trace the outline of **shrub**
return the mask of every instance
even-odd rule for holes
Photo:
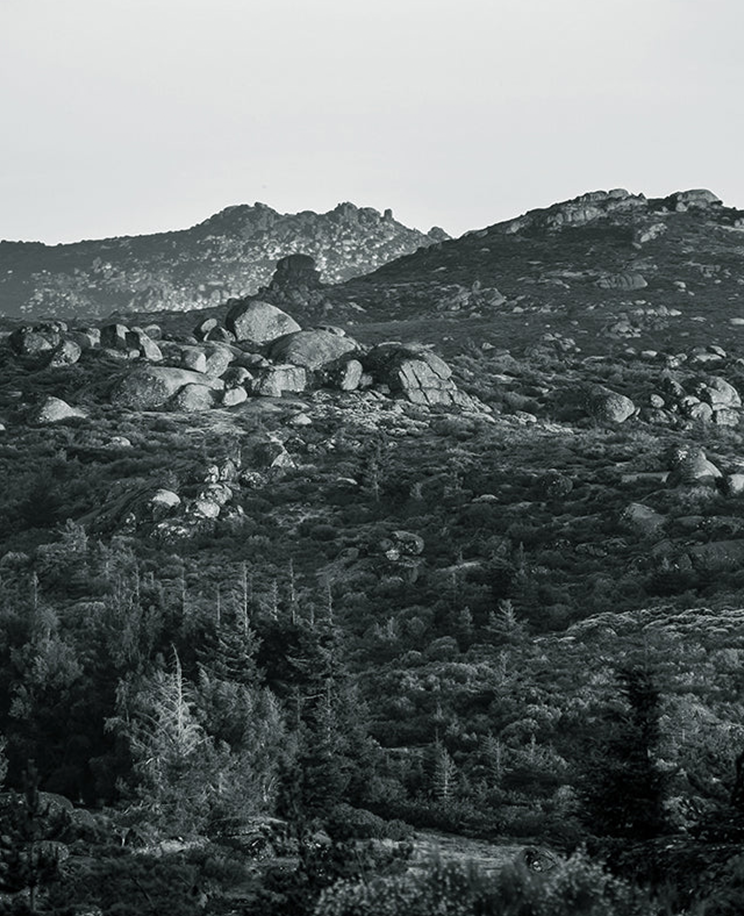
[[[433,862],[422,872],[375,879],[367,883],[342,881],[323,891],[314,912],[315,916],[426,916],[435,913],[445,916],[480,916],[485,913],[503,916],[651,916],[659,911],[645,894],[619,879],[612,877],[581,853],[543,874],[534,874],[521,864],[509,865],[493,876],[486,875],[471,862]]]
[[[401,820],[387,821],[367,809],[355,808],[345,803],[340,803],[333,808],[325,823],[326,829],[332,839],[341,841],[351,839],[387,839],[400,840],[411,836],[412,829]]]

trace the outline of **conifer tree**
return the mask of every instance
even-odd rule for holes
[[[659,735],[660,694],[651,673],[644,668],[632,667],[619,670],[618,676],[619,686],[624,704],[609,715],[605,723],[604,734],[587,763],[583,781],[584,817],[595,835],[642,840],[649,839],[663,832],[665,825],[663,805],[666,780],[656,758]]]

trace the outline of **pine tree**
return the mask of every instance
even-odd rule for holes
[[[438,800],[446,804],[452,801],[454,796],[456,787],[457,769],[453,760],[443,744],[437,743],[434,752],[434,764],[432,778],[432,787],[434,795]]]
[[[209,769],[215,764],[215,748],[195,717],[195,692],[193,686],[184,679],[178,655],[174,648],[172,671],[159,670],[135,686],[123,682],[118,692],[117,705],[118,716],[108,721],[106,726],[123,734],[128,740],[136,775],[140,779],[135,791],[153,823],[179,833],[189,832],[208,816],[207,801],[212,791],[212,774]]]
[[[596,835],[642,840],[649,839],[662,833],[666,824],[663,807],[666,779],[656,760],[656,752],[659,740],[660,693],[650,672],[642,667],[620,669],[618,674],[619,686],[625,708],[611,712],[605,723],[605,733],[586,765],[582,788],[585,820]]]

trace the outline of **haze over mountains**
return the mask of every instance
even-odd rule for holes
[[[230,298],[255,293],[271,276],[277,259],[297,251],[315,257],[324,280],[331,284],[372,270],[383,263],[449,236],[438,227],[425,234],[395,221],[391,209],[382,214],[372,208],[342,203],[327,213],[280,214],[265,204],[231,206],[189,229],[132,237],[121,237],[51,246],[38,242],[0,242],[0,313],[9,316],[53,316],[102,317],[115,310],[186,310],[218,305]]]

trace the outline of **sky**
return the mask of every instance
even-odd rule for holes
[[[64,242],[190,227],[227,206],[261,201],[282,212],[327,211],[341,201],[393,211],[397,220],[424,230],[438,224],[455,236],[591,190],[619,187],[657,197],[685,188],[710,187],[729,205],[744,208],[743,0],[226,0],[0,0],[0,239]]]

